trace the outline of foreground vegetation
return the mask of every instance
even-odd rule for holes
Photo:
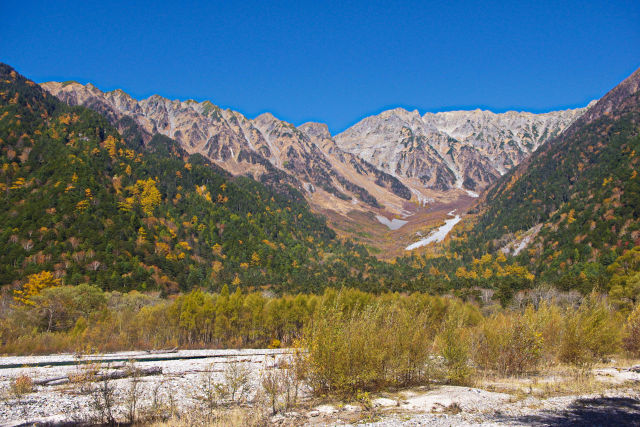
[[[223,292],[214,294],[197,290],[168,299],[132,291],[128,293],[106,292],[89,285],[48,287],[35,294],[5,295],[0,326],[1,352],[21,353],[71,351],[80,353],[129,349],[270,346],[289,346],[295,349],[265,361],[259,368],[249,369],[245,359],[197,370],[187,389],[178,391],[189,399],[180,403],[171,398],[178,390],[164,378],[155,379],[154,386],[141,389],[140,373],[134,365],[124,366],[132,372],[116,384],[103,374],[112,367],[90,363],[76,367],[65,387],[91,396],[91,411],[104,423],[122,420],[166,423],[170,425],[219,424],[263,425],[275,414],[308,409],[321,402],[351,402],[361,408],[358,417],[374,417],[373,399],[381,393],[396,393],[419,386],[432,387],[443,384],[474,386],[518,396],[531,396],[531,379],[537,382],[535,396],[570,395],[623,388],[629,384],[601,383],[595,378],[591,368],[612,358],[640,358],[640,305],[617,309],[606,296],[594,293],[584,297],[549,290],[521,295],[520,304],[503,309],[497,301],[482,306],[453,297],[393,293],[373,294],[351,289],[327,290],[321,295],[268,297],[258,293]],[[37,390],[27,368],[11,382],[8,399],[21,399]],[[544,378],[550,374],[555,379],[548,384]]]
[[[267,297],[260,293],[244,293],[238,288],[231,294],[225,285],[221,293],[209,293],[197,290],[165,300],[153,294],[106,292],[92,285],[51,286],[29,294],[14,293],[3,297],[0,327],[0,352],[17,354],[68,351],[111,351],[132,349],[297,346],[305,349],[305,378],[317,394],[354,395],[359,392],[422,384],[437,378],[448,383],[463,384],[471,382],[476,369],[510,375],[534,372],[541,367],[561,363],[579,366],[597,362],[615,354],[640,355],[640,305],[617,307],[605,296],[593,293],[585,297],[552,291],[522,293],[519,304],[506,309],[495,303],[481,306],[452,297],[433,296],[421,293],[405,294],[393,293],[373,294],[351,289],[327,290],[321,295]]]

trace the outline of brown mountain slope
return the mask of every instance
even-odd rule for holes
[[[321,209],[331,209],[343,214],[353,210],[368,211],[372,209],[386,210],[393,215],[402,211],[403,200],[410,199],[410,192],[400,181],[370,165],[359,168],[352,163],[360,164],[350,156],[343,159],[337,152],[329,157],[306,133],[268,113],[251,120],[239,113],[231,110],[223,110],[208,101],[200,103],[193,101],[172,101],[156,95],[140,101],[134,99],[121,90],[103,92],[90,84],[48,82],[41,85],[48,91],[69,104],[86,106],[103,114],[123,133],[133,120],[141,130],[140,137],[142,143],[148,142],[153,134],[159,133],[177,140],[188,153],[201,153],[221,167],[234,174],[250,175],[262,181],[271,181],[274,174],[302,190],[313,205]]]

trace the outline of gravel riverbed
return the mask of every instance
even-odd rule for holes
[[[382,426],[556,425],[640,425],[640,367],[617,367],[612,365],[592,369],[590,376],[598,385],[597,392],[580,392],[548,396],[536,392],[547,385],[559,380],[556,376],[512,380],[512,390],[501,382],[479,384],[475,387],[436,385],[373,395],[368,405],[357,402],[323,402],[312,399],[304,389],[301,395],[303,404],[293,412],[270,417],[269,422],[275,425],[367,425]],[[184,350],[166,353],[128,352],[82,356],[67,354],[43,356],[0,357],[0,426],[29,425],[35,423],[78,423],[98,420],[96,401],[96,383],[64,380],[58,385],[37,385],[33,392],[18,396],[11,392],[12,381],[24,375],[36,382],[59,377],[80,378],[90,367],[105,373],[125,369],[132,359],[137,369],[161,368],[163,374],[140,377],[137,384],[138,408],[149,408],[160,403],[180,409],[199,405],[198,394],[205,377],[222,382],[226,367],[237,361],[251,371],[246,396],[246,407],[250,408],[260,386],[260,374],[266,370],[277,369],[280,363],[292,351],[285,349],[253,349],[249,350]],[[125,421],[132,382],[130,377],[109,381],[113,390],[114,414],[117,419]]]

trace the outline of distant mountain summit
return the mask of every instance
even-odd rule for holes
[[[397,176],[418,179],[424,186],[441,190],[460,188],[476,191],[482,190],[506,172],[518,164],[548,140],[559,134],[584,113],[588,107],[540,114],[511,111],[499,114],[481,110],[428,113],[422,116],[416,111],[410,112],[400,108],[386,111],[374,116],[368,117],[335,137],[337,145],[346,151],[356,154],[387,172]]]

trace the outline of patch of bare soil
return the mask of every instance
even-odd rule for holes
[[[351,239],[368,247],[371,253],[380,259],[387,260],[410,254],[404,249],[409,245],[419,240],[431,231],[444,223],[445,219],[449,218],[448,213],[455,209],[456,214],[464,215],[478,200],[465,194],[456,192],[451,194],[447,197],[441,197],[427,206],[420,206],[414,203],[406,202],[404,207],[405,215],[395,215],[380,209],[367,212],[360,210],[352,210],[345,214],[338,213],[334,210],[315,208],[316,212],[325,216],[330,227],[335,230],[339,237]],[[407,222],[399,228],[393,230],[379,221],[375,215],[383,216],[389,220],[398,219]],[[413,253],[424,253],[433,249],[432,247],[416,249]]]

